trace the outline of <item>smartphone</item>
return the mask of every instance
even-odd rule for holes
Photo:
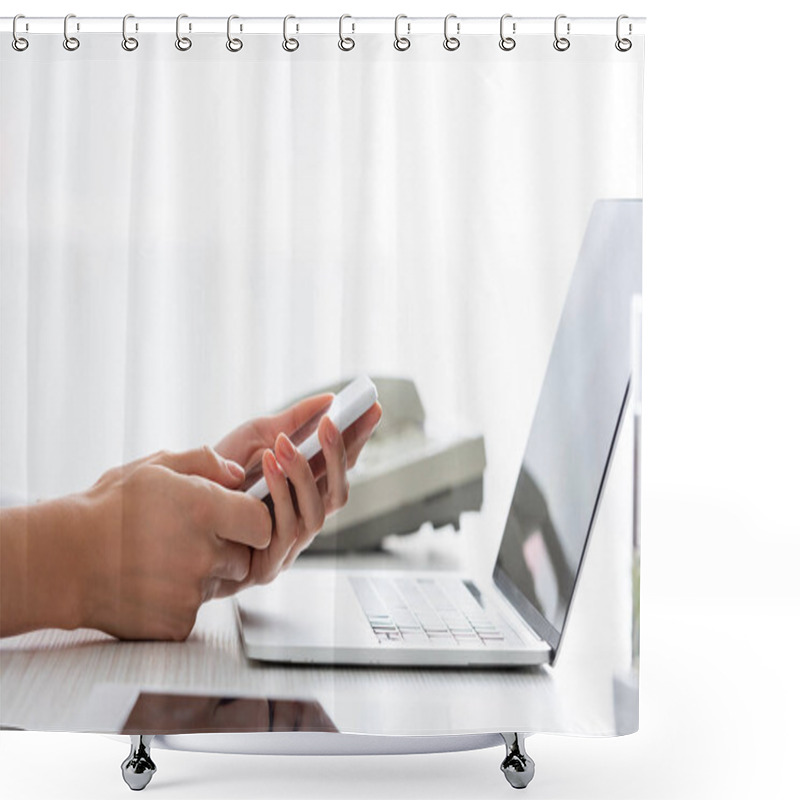
[[[318,428],[323,416],[328,415],[337,429],[342,433],[356,422],[377,400],[377,388],[368,376],[360,376],[343,388],[338,394],[334,395],[330,403],[323,408],[289,436],[299,453],[309,461],[322,450],[318,432]],[[265,501],[269,496],[269,490],[262,471],[261,458],[248,472],[241,487],[246,493]]]

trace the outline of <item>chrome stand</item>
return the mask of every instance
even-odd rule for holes
[[[526,754],[524,735],[519,733],[501,733],[506,745],[506,757],[501,764],[501,769],[510,785],[517,789],[524,789],[534,777],[535,769],[534,761]]]
[[[150,755],[150,745],[154,737],[153,735],[131,735],[131,749],[129,755],[121,765],[123,779],[132,790],[140,791],[148,785],[157,769]],[[526,752],[524,735],[519,733],[501,733],[506,746],[506,756],[500,767],[508,782],[513,788],[520,789],[526,788],[535,775],[535,763]]]
[[[139,791],[145,788],[149,783],[157,769],[155,764],[150,756],[150,745],[154,737],[153,735],[131,735],[131,748],[129,756],[121,765],[123,779],[132,790]]]

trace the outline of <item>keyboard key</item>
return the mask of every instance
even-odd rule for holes
[[[411,629],[422,630],[421,626],[416,617],[411,612],[407,610],[396,611],[393,616],[394,621],[398,628],[403,629]]]
[[[460,579],[400,578],[352,576],[351,582],[361,605],[376,636],[382,642],[421,646],[447,647],[448,643],[469,646],[485,645],[493,647],[504,646],[509,639],[519,639],[507,626],[498,627]]]
[[[388,611],[385,605],[373,588],[368,578],[362,577],[351,577],[351,584],[362,607],[368,618],[375,616],[384,616],[388,615]]]

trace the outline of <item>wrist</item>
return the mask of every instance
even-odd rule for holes
[[[83,625],[82,586],[85,580],[81,570],[83,548],[79,547],[83,515],[80,495],[7,510],[3,513],[2,538],[3,555],[2,574],[2,636],[12,635],[42,628],[74,629]]]
[[[70,630],[87,626],[86,591],[91,584],[91,577],[86,568],[88,551],[87,540],[89,517],[85,496],[77,493],[45,504],[44,526],[39,532],[39,540],[44,547],[39,553],[42,576],[48,578],[48,587],[42,593],[43,601],[39,616],[46,623],[38,627],[56,627]]]
[[[95,486],[84,493],[74,496],[75,508],[75,519],[79,521],[71,536],[74,559],[75,584],[72,588],[80,627],[109,630],[108,626],[117,609],[122,515],[121,504],[115,500],[99,481]]]

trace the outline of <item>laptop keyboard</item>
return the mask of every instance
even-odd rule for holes
[[[406,643],[418,645],[460,645],[502,647],[521,642],[519,636],[506,625],[493,621],[460,579],[366,577],[350,576],[350,582],[377,639],[383,643]]]

